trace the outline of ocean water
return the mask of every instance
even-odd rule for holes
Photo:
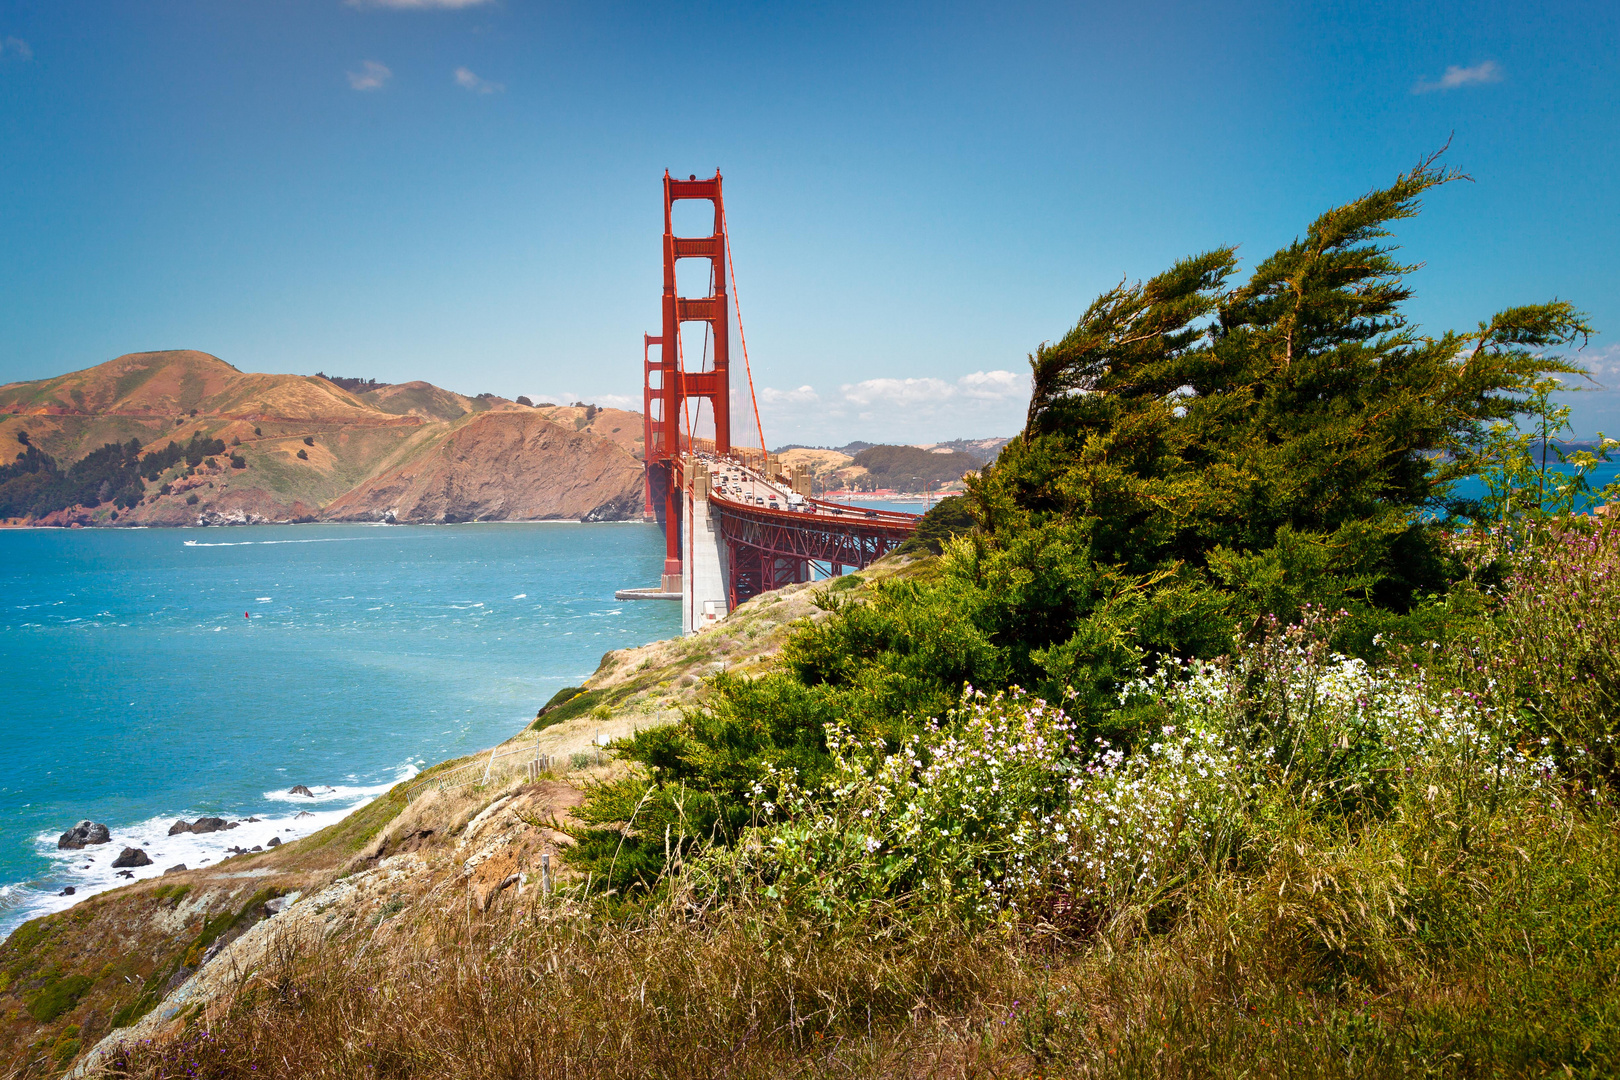
[[[1600,492],[1608,485],[1620,479],[1620,461],[1612,461],[1598,463],[1587,474],[1588,484],[1594,492]],[[1476,476],[1457,482],[1454,490],[1457,497],[1470,498],[1482,498],[1486,493],[1486,486]],[[1572,476],[1574,467],[1548,460],[1548,472],[1557,472]]]
[[[135,870],[137,879],[155,876],[168,866],[218,860],[226,847],[308,835],[427,765],[492,745],[516,732],[552,694],[591,675],[604,652],[678,634],[678,604],[613,601],[613,590],[655,582],[664,544],[656,527],[642,524],[513,523],[448,526],[262,526],[224,529],[0,530],[0,919],[0,936],[27,919],[123,882],[109,865],[125,845],[145,848],[155,864]],[[83,818],[108,824],[113,841],[79,851],[57,851],[56,837]],[[167,836],[172,821],[204,815],[261,821],[216,834]],[[316,791],[315,799],[286,794],[297,783]]]

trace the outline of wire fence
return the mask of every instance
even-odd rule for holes
[[[432,790],[445,791],[464,787],[506,783],[520,776],[532,783],[543,775],[563,768],[582,769],[606,764],[610,756],[595,747],[588,751],[576,752],[566,756],[541,753],[536,745],[529,743],[495,748],[486,756],[481,754],[465,764],[431,775],[409,789],[406,799],[413,800],[421,794]]]

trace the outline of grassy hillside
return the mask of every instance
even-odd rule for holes
[[[128,472],[103,493],[94,485],[48,484],[37,472],[23,478],[0,476],[28,497],[0,498],[14,520],[48,524],[149,525],[321,519],[341,499],[344,519],[408,521],[631,516],[639,489],[640,415],[609,410],[533,409],[487,395],[468,397],[418,381],[353,393],[322,377],[249,374],[200,351],[134,353],[70,375],[0,387],[0,449],[0,468],[28,445],[45,455],[64,477],[78,461],[112,443],[130,447]],[[220,441],[226,450],[137,482],[138,463],[174,442],[184,446],[194,438]],[[397,506],[375,493],[379,477],[407,478],[432,471],[441,496]],[[440,451],[453,440],[457,452],[446,458]],[[565,488],[556,477],[582,478]],[[514,437],[527,448],[513,457]]]

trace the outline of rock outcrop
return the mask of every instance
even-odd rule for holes
[[[144,849],[125,847],[121,853],[111,865],[115,868],[130,868],[151,865],[152,861]]]
[[[192,823],[184,820],[178,820],[169,828],[168,835],[173,836],[183,833],[204,834],[225,830],[236,827],[236,823],[217,817],[201,817]]]
[[[87,846],[110,842],[110,833],[108,827],[104,824],[84,820],[62,834],[58,841],[58,849],[81,849]]]

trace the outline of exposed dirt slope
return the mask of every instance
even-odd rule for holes
[[[466,521],[556,518],[623,521],[642,510],[642,465],[630,452],[608,440],[555,423],[531,409],[479,414],[403,464],[383,469],[328,505],[321,515],[328,520]]]
[[[641,415],[620,410],[534,409],[491,396],[467,397],[420,381],[355,394],[321,377],[245,373],[207,353],[179,350],[131,354],[69,375],[0,387],[0,453],[8,460],[21,432],[64,467],[110,441],[138,441],[144,453],[199,434],[224,441],[228,450],[193,469],[182,462],[148,486],[142,503],[114,518],[111,504],[59,511],[36,524],[184,525],[313,520],[463,521],[485,519],[627,518],[641,512]],[[239,455],[246,468],[231,468],[230,454]]]

